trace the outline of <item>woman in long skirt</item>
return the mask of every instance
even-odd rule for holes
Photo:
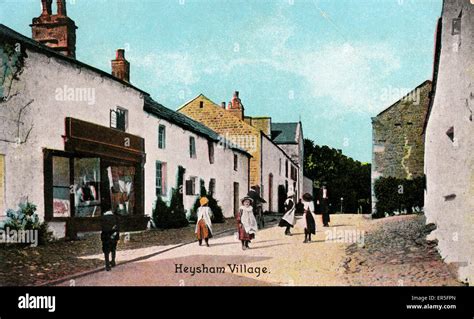
[[[296,207],[294,203],[294,195],[295,195],[293,191],[289,191],[287,197],[287,198],[284,204],[285,213],[279,223],[279,227],[285,227],[285,235],[290,236],[292,235],[290,230],[295,224],[296,220],[295,215],[296,211]]]
[[[209,238],[212,238],[212,221],[211,223],[212,215],[212,210],[208,206],[209,200],[205,197],[200,198],[200,205],[202,205],[198,208],[197,215],[197,222],[195,231],[200,247],[202,244],[202,240],[204,239],[207,247],[209,247],[209,241],[208,243]]]
[[[239,239],[242,244],[242,250],[250,249],[249,244],[255,237],[258,227],[257,222],[253,213],[252,200],[249,196],[243,198],[241,202],[243,204],[240,207],[236,217],[238,229]]]
[[[311,234],[315,235],[316,233],[316,217],[314,207],[313,199],[311,195],[307,193],[303,195],[303,201],[304,209],[303,220],[305,236],[305,239],[303,243],[306,243],[311,242]]]

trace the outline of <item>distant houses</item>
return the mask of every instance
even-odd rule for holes
[[[423,128],[430,101],[431,81],[426,81],[420,85],[401,99],[380,113],[372,119],[373,144],[372,167],[372,199],[373,213],[376,214],[376,208],[377,198],[375,197],[374,186],[376,180],[382,177],[392,177],[400,179],[412,179],[424,175],[424,143]]]
[[[267,196],[269,211],[278,211],[278,187],[293,188],[302,196],[303,189],[302,166],[303,157],[302,148],[303,135],[301,124],[295,123],[284,127],[272,126],[269,118],[244,119],[242,105],[241,134],[251,137],[243,144],[232,135],[240,132],[216,130],[211,122],[199,121],[181,112],[176,112],[158,103],[146,92],[131,84],[130,65],[123,50],[117,50],[116,56],[111,62],[111,74],[76,60],[76,25],[67,15],[65,0],[58,0],[58,12],[52,13],[50,1],[42,1],[42,14],[32,22],[32,40],[0,24],[0,58],[3,77],[0,83],[2,127],[0,131],[0,220],[8,208],[14,208],[21,202],[29,201],[37,205],[40,218],[47,222],[57,239],[83,231],[99,230],[99,217],[109,208],[121,215],[125,231],[145,229],[158,198],[170,203],[173,190],[179,193],[186,211],[190,213],[202,187],[217,200],[223,211],[224,217],[233,217],[242,197],[254,186]],[[233,109],[234,114],[226,110],[234,122],[240,110]],[[230,122],[227,117],[213,119],[218,123]],[[280,136],[279,142],[272,140],[271,135]],[[238,96],[232,102],[237,106]]]

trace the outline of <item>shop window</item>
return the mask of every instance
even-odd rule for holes
[[[214,145],[213,141],[208,140],[210,141],[208,141],[208,146],[209,160],[210,164],[214,164]]]
[[[128,111],[125,109],[118,107],[114,110],[110,110],[110,127],[113,128],[120,130],[125,132],[127,130],[128,120]]]
[[[101,216],[100,178],[100,158],[74,158],[74,175],[75,217],[94,217]]]
[[[189,139],[189,150],[190,158],[196,158],[196,149],[195,138],[191,136]]]
[[[210,196],[214,196],[215,195],[216,187],[216,179],[212,178],[211,177],[209,184],[209,194]]]
[[[158,132],[158,148],[161,149],[165,149],[166,147],[166,127],[163,125],[159,125]]]
[[[191,177],[187,180],[186,181],[186,195],[195,195],[196,193],[196,177]]]
[[[234,156],[233,167],[234,171],[237,171],[238,169],[238,157],[235,153]]]
[[[135,204],[135,185],[136,171],[134,166],[108,166],[107,169],[108,180],[109,180],[108,188],[110,192],[110,209],[120,215],[125,216],[134,214]]]
[[[166,170],[167,164],[159,161],[157,161],[156,164],[156,196],[166,196]]]
[[[70,195],[72,190],[70,184],[70,160],[66,157],[62,157],[54,156],[52,160],[53,174],[53,217],[71,217],[71,210]]]
[[[0,154],[0,216],[4,215],[6,207],[5,206],[5,155]]]

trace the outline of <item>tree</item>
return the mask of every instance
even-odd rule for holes
[[[344,213],[356,213],[361,210],[364,213],[370,213],[371,199],[371,168],[370,164],[362,163],[342,154],[342,151],[325,146],[316,145],[314,141],[305,138],[304,143],[304,150],[305,154],[304,163],[304,175],[314,180],[317,195],[320,189],[323,185],[327,186],[330,208],[332,212],[339,211],[341,207],[341,198],[345,199],[342,201]]]

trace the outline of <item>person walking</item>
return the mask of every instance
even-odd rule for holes
[[[113,212],[109,210],[102,215],[101,222],[101,233],[102,249],[104,254],[105,260],[105,267],[106,271],[110,271],[116,264],[115,260],[116,256],[116,251],[117,243],[120,237],[119,230],[119,224],[117,216],[113,214]],[[111,254],[111,260],[109,259]]]
[[[311,234],[315,235],[316,233],[316,217],[315,213],[313,200],[312,196],[308,193],[307,193],[303,195],[303,203],[304,207],[303,222],[304,228],[305,238],[303,243],[306,243],[311,242]]]
[[[206,246],[209,247],[209,238],[212,238],[212,224],[211,220],[213,216],[212,211],[208,205],[209,201],[207,197],[202,197],[200,200],[200,206],[197,211],[197,222],[195,230],[197,237],[199,245],[200,247],[202,244],[202,240],[204,239]]]
[[[296,220],[295,214],[296,212],[296,206],[294,203],[294,195],[295,195],[293,191],[289,191],[287,195],[287,199],[285,201],[284,205],[285,213],[284,215],[281,219],[279,223],[279,227],[285,227],[285,235],[290,236],[292,236],[291,232],[291,228],[295,226]]]
[[[330,217],[330,215],[328,203],[328,197],[327,190],[326,186],[323,186],[321,193],[321,207],[323,226],[325,227],[329,227]]]
[[[242,205],[240,207],[236,217],[238,229],[239,239],[242,244],[242,250],[250,249],[249,243],[253,240],[258,229],[257,222],[253,213],[252,203],[253,199],[247,196],[241,200]]]

